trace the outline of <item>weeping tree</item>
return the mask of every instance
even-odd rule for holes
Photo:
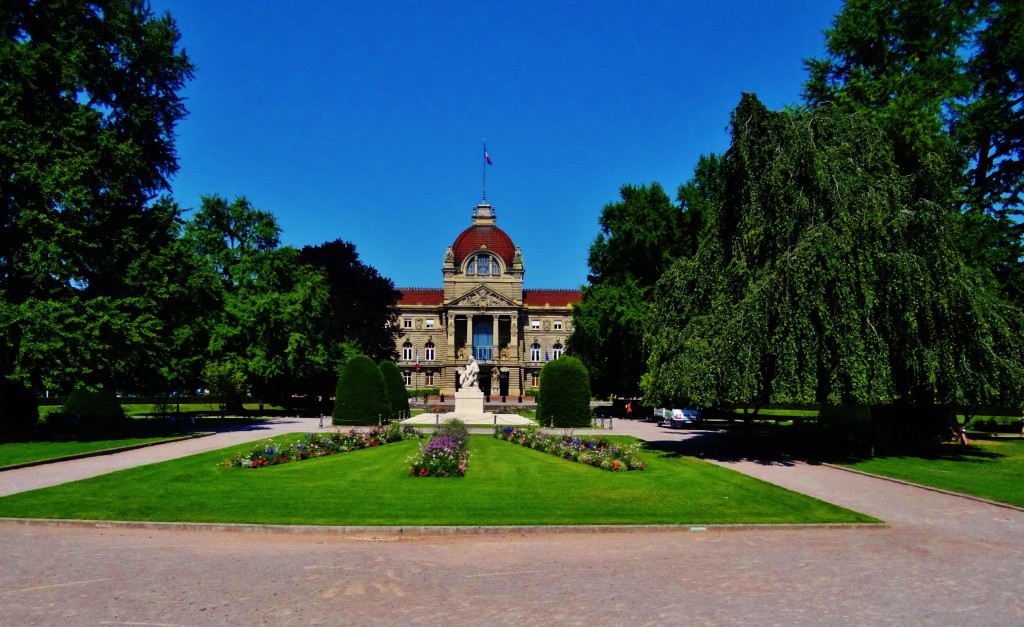
[[[720,165],[723,184],[704,216],[704,235],[695,256],[678,259],[658,282],[644,339],[650,355],[642,386],[651,400],[686,399],[700,406],[757,407],[768,402],[871,406],[895,426],[932,429],[941,408],[986,403],[1019,401],[1024,380],[1021,312],[1000,299],[990,271],[969,265],[960,246],[964,218],[956,208],[957,169],[943,152],[922,153],[917,170],[910,176],[899,167],[892,139],[868,116],[846,113],[825,105],[812,110],[769,111],[752,95],[745,95],[731,116],[732,142]]]

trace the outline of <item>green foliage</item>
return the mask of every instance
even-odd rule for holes
[[[178,46],[178,31],[170,16],[154,17],[144,2],[115,0],[101,4],[65,2],[5,3],[0,15],[0,125],[0,283],[0,376],[51,388],[65,387],[74,382],[136,384],[150,381],[167,348],[173,303],[178,288],[173,279],[178,212],[173,203],[158,197],[177,168],[174,147],[174,127],[186,112],[179,92],[191,76],[192,65]]]
[[[435,396],[440,394],[440,388],[436,387],[431,388],[412,388],[406,390],[407,399],[414,399],[426,396]]]
[[[39,417],[38,404],[35,395],[31,389],[15,381],[0,378],[0,405],[3,409],[0,419],[0,430],[14,430],[32,427],[37,424]]]
[[[77,388],[66,399],[61,411],[65,421],[69,421],[74,428],[84,431],[104,430],[120,426],[124,423],[125,415],[115,395],[112,391],[102,389],[96,390],[90,390],[83,388]]]
[[[299,262],[311,266],[323,274],[328,296],[321,320],[327,345],[349,341],[361,352],[378,361],[393,359],[395,355],[395,339],[399,331],[397,320],[397,302],[400,297],[391,280],[380,275],[376,269],[361,262],[354,244],[339,239],[316,246],[305,246],[300,251]]]
[[[205,352],[217,362],[231,364],[233,374],[244,373],[245,383],[255,394],[278,401],[291,395],[293,380],[316,373],[331,372],[331,355],[324,343],[319,322],[327,297],[321,273],[299,263],[297,250],[279,246],[279,228],[271,213],[255,209],[244,196],[229,202],[218,195],[202,197],[202,206],[185,226],[185,240],[219,280],[217,288],[221,304],[195,323],[187,336],[190,341],[207,347]],[[237,397],[228,395],[229,403],[234,410],[240,409]],[[333,355],[338,358],[343,351],[339,348]]]
[[[959,248],[962,220],[954,205],[955,176],[939,155],[924,155],[914,176],[906,176],[896,164],[896,151],[887,134],[868,117],[848,114],[832,106],[804,111],[770,112],[753,96],[746,94],[732,116],[733,141],[722,162],[725,195],[706,217],[706,234],[696,255],[678,260],[658,283],[646,339],[650,357],[644,393],[651,403],[686,400],[700,406],[758,406],[769,402],[871,405],[895,403],[968,405],[1020,398],[1022,383],[1021,313],[997,299],[985,274],[970,267]]]
[[[586,368],[579,359],[569,356],[565,356],[549,362],[542,368],[540,375],[542,394],[537,403],[537,420],[544,425],[552,424],[556,427],[589,427],[591,423],[589,375]]]
[[[409,416],[409,398],[401,372],[395,363],[390,361],[384,361],[379,364],[380,372],[384,380],[390,410],[387,416],[392,419],[404,418]]]
[[[241,406],[242,399],[247,393],[247,376],[243,364],[238,360],[221,359],[221,360],[208,362],[203,370],[203,379],[211,391],[222,398],[229,407],[236,408]]]
[[[569,351],[580,358],[590,371],[593,389],[600,395],[618,394],[635,397],[645,365],[642,337],[642,322],[646,316],[649,291],[663,271],[676,256],[689,253],[696,240],[691,230],[699,227],[699,220],[675,207],[658,183],[647,186],[624,185],[620,191],[622,201],[605,205],[600,218],[601,231],[589,250],[590,285],[583,288],[581,303],[573,308],[573,331],[567,342]]]
[[[942,154],[957,161],[957,183],[961,188],[960,203],[970,219],[963,245],[974,261],[992,269],[1006,297],[1019,304],[1024,303],[1024,227],[1020,219],[1024,213],[1024,85],[1024,7],[1018,2],[963,0],[936,2],[929,0],[887,0],[883,2],[858,0],[846,2],[832,29],[826,31],[828,56],[807,62],[810,74],[805,93],[812,106],[826,104],[870,117],[892,139],[898,165],[905,174],[913,175],[928,154]]]
[[[334,425],[374,425],[387,416],[390,408],[384,379],[376,364],[368,356],[358,355],[348,361],[339,376],[332,419]]]

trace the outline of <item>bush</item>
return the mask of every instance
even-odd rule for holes
[[[27,429],[37,425],[39,416],[37,399],[31,389],[16,381],[5,379],[0,379],[0,408],[2,408],[2,416],[0,416],[0,429],[7,430]]]
[[[440,393],[440,387],[434,387],[432,388],[413,388],[406,391],[407,396],[409,399],[418,398],[425,396],[438,396]]]
[[[382,361],[379,365],[379,370],[384,380],[390,410],[388,417],[392,419],[406,418],[409,414],[409,399],[402,374],[398,367],[392,361]]]
[[[464,477],[468,464],[469,455],[468,446],[469,433],[465,424],[455,419],[443,423],[426,446],[422,446],[417,454],[410,457],[407,461],[410,465],[409,475],[419,477]]]
[[[107,390],[90,391],[80,388],[72,392],[65,401],[61,411],[62,416],[73,426],[85,431],[100,430],[108,430],[112,428],[123,426],[126,419],[124,412],[114,393]]]
[[[368,356],[359,355],[349,359],[339,377],[336,393],[336,398],[332,415],[332,422],[336,425],[376,425],[379,419],[388,415],[389,409],[384,379],[376,364]]]
[[[541,425],[552,424],[556,427],[589,427],[591,423],[589,375],[585,367],[579,359],[567,355],[545,364],[540,373],[542,394],[538,400],[537,411],[537,418]]]

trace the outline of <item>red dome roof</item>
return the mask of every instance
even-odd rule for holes
[[[466,257],[479,249],[485,244],[487,249],[496,254],[503,260],[506,270],[511,268],[515,253],[515,247],[509,236],[497,226],[489,225],[474,225],[463,231],[455,240],[452,246],[454,254],[454,261],[456,266],[461,266]]]

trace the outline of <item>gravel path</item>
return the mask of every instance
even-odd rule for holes
[[[507,533],[502,535],[382,537],[312,533],[277,533],[61,527],[0,522],[0,608],[0,624],[222,625],[227,624],[506,624],[949,625],[1024,625],[1024,512],[822,466],[737,459],[711,460],[722,465],[887,520],[889,527],[872,529],[765,529],[612,533]],[[662,429],[651,424],[616,420],[613,430],[668,443],[701,435]],[[258,433],[220,435],[177,444],[211,443],[205,450],[267,435],[276,425]],[[302,429],[285,423],[281,432]]]

